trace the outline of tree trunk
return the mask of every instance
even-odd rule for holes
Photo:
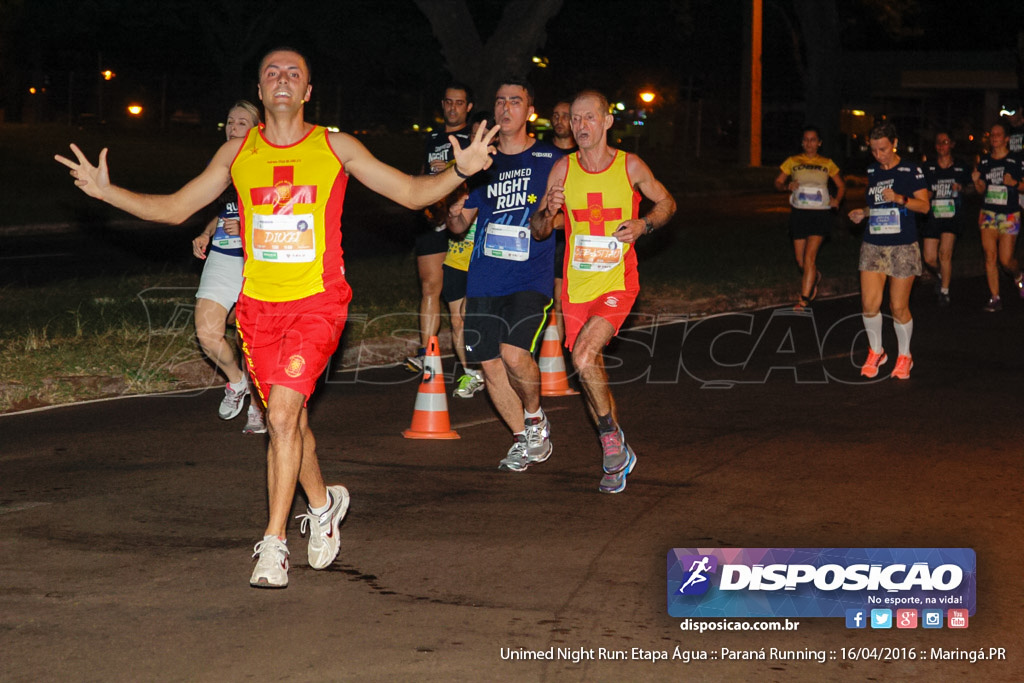
[[[506,3],[496,30],[484,45],[465,0],[414,0],[415,4],[428,19],[435,36],[438,40],[448,69],[454,78],[466,83],[475,89],[481,108],[488,108],[501,78],[511,74],[526,75],[531,65],[531,58],[546,39],[545,31],[546,23],[560,11],[564,0],[512,0]]]
[[[819,126],[828,149],[822,153],[832,156],[839,150],[839,127],[841,103],[841,84],[842,64],[840,27],[838,13],[835,0],[793,0],[804,40],[806,59],[805,102],[806,123]]]

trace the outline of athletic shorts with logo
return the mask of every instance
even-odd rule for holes
[[[629,291],[621,290],[606,293],[589,302],[571,303],[567,297],[563,297],[561,301],[565,332],[565,346],[571,351],[582,328],[591,317],[600,317],[608,321],[614,329],[614,335],[618,334],[622,325],[630,313],[638,295],[638,291]]]
[[[416,256],[424,256],[443,253],[447,252],[449,235],[447,229],[443,226],[431,226],[423,227],[416,237],[414,252]]]
[[[347,282],[343,280],[332,284],[323,292],[296,301],[266,302],[240,294],[236,310],[238,329],[243,351],[254,387],[265,405],[272,385],[282,385],[303,394],[308,402],[318,380],[338,346],[346,320],[352,292]]]
[[[500,345],[506,344],[526,350],[532,353],[539,347],[553,304],[551,297],[529,290],[496,297],[468,297],[466,304],[464,334],[467,362],[478,363],[500,357]]]

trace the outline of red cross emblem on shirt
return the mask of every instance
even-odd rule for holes
[[[605,226],[606,221],[618,220],[622,218],[622,208],[605,209],[603,205],[603,193],[597,192],[595,193],[587,193],[587,208],[572,210],[573,220],[579,223],[585,222],[589,223],[591,235],[606,235]]]
[[[316,202],[317,189],[315,185],[294,185],[294,166],[278,166],[273,169],[273,179],[271,187],[252,188],[250,192],[251,200],[254,206],[273,205],[272,214],[293,214],[293,204],[312,204]]]

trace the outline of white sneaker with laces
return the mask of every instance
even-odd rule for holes
[[[286,542],[273,535],[267,536],[254,547],[254,557],[259,557],[250,580],[250,586],[257,588],[286,588],[288,583],[289,553]]]
[[[485,385],[483,375],[479,371],[467,370],[465,374],[459,378],[456,388],[452,395],[463,398],[470,398],[476,393],[484,389]]]
[[[309,511],[296,517],[301,520],[300,531],[305,534],[308,529],[308,564],[314,569],[323,569],[330,565],[338,555],[340,548],[339,526],[349,507],[350,497],[346,487],[339,485],[327,486],[331,506],[324,514],[317,515]]]
[[[249,393],[248,382],[240,391],[235,391],[232,387],[230,383],[228,383],[225,390],[225,395],[220,405],[218,414],[221,420],[230,420],[236,417],[242,410],[245,398]]]
[[[539,418],[527,418],[525,422],[527,442],[527,457],[530,463],[536,463],[543,462],[549,458],[553,449],[550,439],[550,425],[544,413]]]
[[[242,430],[243,434],[265,434],[267,431],[262,411],[257,408],[250,403],[248,410],[247,421],[245,426]]]
[[[526,470],[530,463],[527,453],[527,443],[525,435],[519,434],[513,435],[513,443],[505,457],[499,463],[499,469],[503,471],[521,472]]]

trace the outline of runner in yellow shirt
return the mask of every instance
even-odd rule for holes
[[[845,194],[845,184],[836,165],[832,160],[818,154],[822,142],[819,130],[813,126],[805,126],[801,144],[803,153],[786,159],[780,167],[781,172],[774,182],[776,190],[790,192],[791,211],[790,231],[797,263],[802,272],[800,301],[796,305],[797,310],[805,309],[816,296],[822,273],[816,269],[816,260],[821,244],[834,228],[836,220],[834,209],[838,208]],[[836,186],[835,196],[830,195],[828,185],[830,178]]]
[[[549,176],[546,194],[537,212],[531,217],[531,230],[535,239],[544,239],[556,228],[564,225],[566,245],[561,296],[567,343],[585,392],[589,411],[598,428],[603,454],[603,474],[598,491],[617,494],[625,489],[627,476],[635,466],[636,456],[618,423],[615,403],[609,385],[602,351],[627,318],[639,291],[634,245],[637,239],[666,224],[675,213],[675,200],[639,157],[607,146],[607,132],[614,123],[606,96],[590,90],[579,93],[571,105],[571,126],[579,151],[557,161]],[[639,214],[641,195],[655,204],[642,219]]]

